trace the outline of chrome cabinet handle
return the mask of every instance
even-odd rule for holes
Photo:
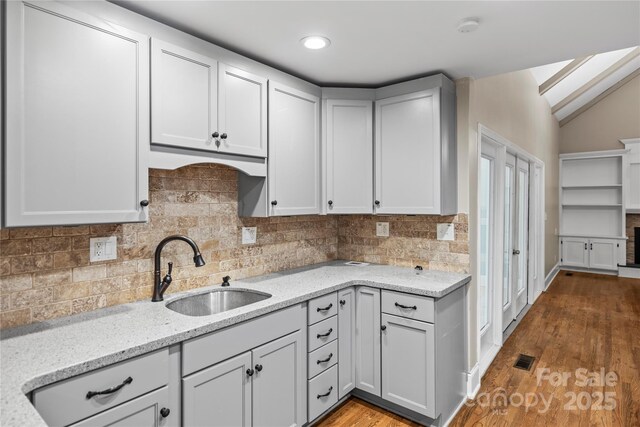
[[[125,386],[132,383],[133,380],[132,377],[128,377],[120,384],[102,391],[91,391],[87,392],[86,397],[86,399],[90,399],[95,396],[100,395],[105,395],[114,393],[118,391],[124,387]]]
[[[317,364],[325,363],[329,362],[332,358],[333,357],[333,353],[329,353],[331,354],[325,359],[321,360],[317,360]]]

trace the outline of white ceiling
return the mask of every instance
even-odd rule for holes
[[[232,50],[319,84],[373,86],[417,76],[443,72],[453,78],[470,77],[476,78],[524,69],[590,54],[615,50],[640,44],[640,1],[302,1],[224,1],[112,0],[118,4]],[[309,34],[324,35],[333,41],[329,48],[318,51],[307,50],[298,41]],[[480,21],[480,28],[472,33],[459,33],[456,29],[459,22],[466,17],[477,17]]]
[[[635,47],[598,54],[592,57],[543,94],[552,108],[581,88],[589,83],[601,74],[606,72],[617,62],[633,52]],[[561,121],[566,118],[633,73],[640,68],[640,56],[637,56],[624,65],[616,69],[606,77],[579,96],[574,99],[565,106],[554,113],[555,117]],[[540,66],[530,70],[539,85],[541,85],[556,73],[563,69],[570,61],[564,61],[556,63]]]

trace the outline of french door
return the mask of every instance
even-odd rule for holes
[[[503,259],[503,331],[507,328],[511,322],[517,318],[527,304],[529,281],[528,251],[529,243],[529,181],[530,169],[529,162],[507,153],[505,165],[505,209]]]

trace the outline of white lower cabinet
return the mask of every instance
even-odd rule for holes
[[[432,418],[435,418],[435,352],[434,329],[433,324],[400,317],[382,313],[382,398]]]
[[[72,425],[72,427],[92,427],[99,426],[122,427],[163,427],[168,425],[170,419],[171,411],[167,408],[169,400],[169,388],[166,386],[128,402]]]
[[[620,250],[620,241],[617,239],[595,238],[563,237],[561,240],[561,263],[563,266],[584,268],[603,270],[617,270],[619,262],[624,262],[624,254]]]
[[[356,387],[373,395],[380,396],[381,390],[380,339],[380,290],[366,287],[358,287],[356,293],[356,332],[355,336],[356,342]]]
[[[338,299],[339,303],[338,314],[338,349],[339,353],[338,360],[338,398],[341,399],[354,389],[356,381],[356,342],[355,338],[356,326],[356,313],[355,288],[348,288],[338,292]]]
[[[302,363],[303,345],[301,332],[299,331],[253,350],[253,363],[254,367],[253,384],[253,426],[301,426],[307,420],[303,413],[303,404],[304,394],[303,390],[304,378]]]
[[[239,426],[251,426],[252,392],[251,374],[253,370],[251,356],[251,352],[247,352],[182,379],[183,389],[183,420],[185,426],[205,426],[216,427]]]
[[[188,376],[183,379],[183,412],[184,426],[215,426],[224,427],[247,426],[302,426],[306,421],[304,414],[304,400],[303,341],[301,332],[297,331],[228,360],[217,364]]]

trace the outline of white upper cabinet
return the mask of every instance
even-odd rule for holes
[[[330,214],[353,214],[360,213],[364,214],[373,212],[373,120],[372,101],[360,100],[343,100],[327,99],[326,104],[325,126],[326,178],[326,212]]]
[[[219,130],[221,141],[220,151],[250,156],[267,157],[267,79],[224,64],[219,64],[219,92],[218,104]]]
[[[319,208],[319,97],[277,83],[269,82],[269,176],[268,180],[270,209],[270,215],[294,215],[319,214]]]
[[[27,3],[17,1],[7,2],[6,89],[5,226],[32,226],[137,222],[147,220],[146,202],[148,189],[147,163],[149,134],[149,55],[148,38],[85,14],[73,8],[52,2]]]
[[[625,206],[627,213],[640,213],[640,138],[634,138],[621,140],[628,152],[624,155],[625,161],[624,175],[622,184],[625,190]]]
[[[456,152],[455,129],[455,93],[444,88],[438,87],[430,89],[392,97],[376,101],[375,146],[375,212],[381,214],[455,214],[457,209]]]
[[[152,44],[151,89],[152,111],[152,143],[171,146],[230,154],[267,157],[267,79],[221,63],[214,59],[153,38]]]
[[[152,143],[204,150],[217,150],[212,134],[218,129],[217,94],[217,61],[213,59],[170,44],[154,38],[151,43],[152,47],[151,82]]]

